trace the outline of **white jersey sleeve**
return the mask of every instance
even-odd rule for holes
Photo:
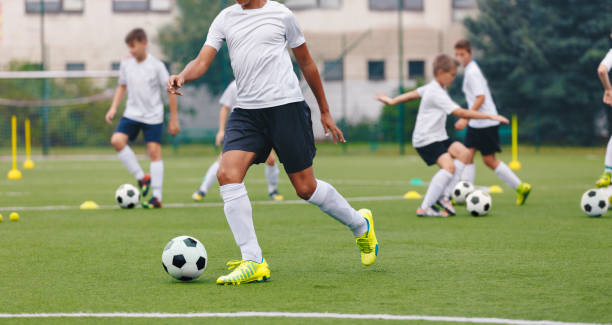
[[[284,20],[285,27],[286,37],[288,44],[291,48],[295,48],[300,46],[305,43],[305,38],[297,20],[296,16],[289,10]]]
[[[126,86],[127,84],[126,65],[124,61],[121,61],[120,65],[118,83],[119,85]]]
[[[235,81],[232,81],[228,86],[222,95],[219,101],[219,103],[223,106],[228,107],[231,109],[235,108],[237,100],[237,86]]]
[[[609,72],[612,68],[612,49],[610,49],[606,56],[604,58],[601,63],[601,65],[604,65],[608,70]]]
[[[417,92],[421,98],[424,96],[428,85],[427,83],[426,85],[424,85],[416,89]]]
[[[218,51],[222,46],[226,39],[224,31],[224,17],[225,11],[222,11],[214,20],[209,29],[207,37],[205,44],[214,48]]]

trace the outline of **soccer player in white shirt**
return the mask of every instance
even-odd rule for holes
[[[119,83],[111,106],[105,117],[107,123],[112,125],[112,121],[117,113],[117,109],[127,89],[128,95],[125,111],[111,138],[111,144],[116,150],[119,159],[133,176],[137,179],[143,198],[152,190],[152,196],[150,200],[141,204],[145,208],[162,208],[163,162],[161,152],[161,147],[164,113],[164,108],[161,95],[169,75],[163,63],[147,52],[147,36],[143,29],[138,28],[131,31],[126,37],[125,41],[129,48],[131,57],[122,61],[120,67]],[[136,139],[141,130],[142,131],[150,160],[150,175],[144,173],[134,153],[127,143]],[[175,94],[169,94],[170,108],[170,118],[168,132],[172,135],[176,135],[181,131],[178,119],[178,106]]]
[[[442,54],[436,57],[434,64],[434,71],[435,79],[426,85],[407,93],[391,98],[383,94],[378,94],[377,99],[388,105],[393,105],[421,98],[415,126],[413,133],[412,143],[418,153],[428,166],[436,164],[441,168],[431,180],[425,196],[416,213],[418,217],[444,217],[454,213],[452,206],[448,207],[440,201],[441,197],[447,199],[450,192],[460,178],[469,154],[468,149],[462,144],[449,138],[446,132],[446,117],[451,114],[461,118],[484,119],[491,119],[505,124],[509,122],[504,116],[489,114],[463,109],[451,99],[446,90],[452,83],[456,76],[458,62],[446,55]],[[441,211],[433,208],[437,201],[446,211]]]
[[[225,134],[225,126],[230,112],[236,107],[237,95],[237,89],[236,82],[232,81],[225,90],[220,99],[221,108],[219,120],[219,129],[216,135],[215,144],[218,148],[222,145]],[[281,201],[285,198],[279,194],[278,189],[279,170],[275,155],[272,151],[265,162],[265,175],[268,186],[268,193],[271,200],[276,201]],[[220,154],[218,159],[209,167],[198,190],[192,194],[192,199],[196,201],[202,201],[211,187],[217,182],[217,174],[221,158]]]
[[[612,50],[611,48],[607,54],[601,62],[597,69],[598,75],[604,89],[603,101],[607,105],[612,106],[612,85],[609,76],[609,72],[612,68]],[[612,136],[608,143],[605,158],[605,166],[604,173],[596,183],[597,187],[606,187],[610,186],[612,174]],[[609,36],[612,37],[612,34]]]
[[[501,151],[498,132],[499,122],[491,120],[471,120],[463,118],[454,123],[457,130],[462,130],[468,127],[465,140],[465,146],[469,149],[470,155],[468,164],[465,168],[461,179],[474,184],[475,174],[475,168],[473,160],[477,149],[481,153],[483,162],[505,183],[516,191],[517,198],[516,205],[523,205],[531,191],[531,185],[521,181],[511,169],[503,162],[496,158],[495,153]],[[498,114],[486,79],[477,64],[472,58],[471,44],[466,40],[460,40],[455,45],[455,58],[465,67],[463,83],[463,91],[471,110],[491,114]]]
[[[331,185],[315,178],[312,166],[316,150],[314,142],[310,109],[304,100],[297,77],[293,69],[287,46],[291,48],[297,62],[317,101],[321,114],[321,121],[326,134],[331,133],[335,142],[345,142],[343,135],[332,119],[317,67],[310,55],[302,32],[295,16],[287,7],[273,0],[236,0],[236,4],[225,9],[215,18],[208,32],[207,39],[198,56],[178,75],[171,76],[167,84],[169,93],[180,94],[179,89],[186,82],[192,81],[205,74],[223,42],[227,44],[238,91],[237,106],[231,114],[226,127],[221,165],[217,174],[226,217],[242,256],[242,260],[228,263],[231,273],[217,279],[217,284],[235,284],[264,281],[270,277],[270,269],[258,243],[253,224],[251,205],[243,181],[250,164],[264,162],[273,148],[282,163],[299,197],[315,205],[352,231],[361,254],[361,263],[367,266],[375,263],[378,248],[371,211],[364,209],[358,211],[351,207],[344,197]],[[309,244],[325,246],[321,241]]]

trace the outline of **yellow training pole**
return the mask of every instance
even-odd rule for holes
[[[35,167],[35,163],[32,161],[31,156],[31,134],[30,119],[26,117],[25,124],[25,136],[26,156],[26,160],[24,161],[23,168],[26,169],[32,169]]]
[[[22,178],[22,174],[17,168],[17,118],[14,114],[11,119],[11,132],[12,154],[12,168],[9,172],[7,176],[9,180],[18,180]]]
[[[521,165],[521,164],[518,160],[518,123],[517,116],[515,113],[512,117],[512,160],[509,164],[509,167],[513,170],[520,170],[522,166]]]

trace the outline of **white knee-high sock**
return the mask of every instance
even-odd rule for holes
[[[461,178],[459,179],[462,181],[470,182],[468,183],[474,184],[475,180],[475,172],[476,174],[475,165],[472,163],[465,165]]]
[[[224,210],[227,220],[235,239],[236,243],[240,248],[243,260],[249,260],[257,263],[261,263],[263,258],[261,250],[257,240],[252,217],[252,209],[246,188],[243,183],[238,184],[229,184],[220,186],[220,193],[224,203]]]
[[[164,165],[162,160],[159,161],[151,162],[150,165],[151,180],[152,196],[156,198],[160,201],[162,201],[162,187],[163,183]]]
[[[446,188],[444,189],[442,197],[445,198],[449,198],[451,193],[456,185],[460,180],[463,173],[466,165],[460,161],[456,159],[454,160],[455,170],[455,171],[451,180],[448,184]]]
[[[367,230],[367,222],[360,213],[350,206],[350,205],[343,196],[339,194],[337,190],[331,185],[323,181],[317,179],[317,188],[308,202],[317,206],[324,212],[349,228],[355,236],[362,236]]]
[[[277,191],[278,187],[279,171],[278,165],[275,161],[275,164],[272,166],[265,164],[265,176],[267,180],[268,188],[268,193],[273,193]]]
[[[141,180],[145,174],[140,165],[133,150],[127,145],[120,151],[116,153],[119,159],[127,169],[137,180]]]
[[[605,172],[611,172],[612,174],[612,137],[611,137],[608,143],[606,152],[605,157]]]
[[[499,165],[498,166],[494,171],[497,176],[509,186],[514,189],[517,189],[521,182],[519,178],[516,175],[505,163],[500,161]]]
[[[448,185],[448,183],[453,179],[453,174],[441,168],[434,176],[431,181],[421,206],[422,209],[426,209],[432,206],[441,196],[444,190]]]
[[[219,162],[215,161],[208,169],[202,181],[202,183],[199,189],[202,193],[207,193],[212,186],[217,183],[217,172],[219,168]]]

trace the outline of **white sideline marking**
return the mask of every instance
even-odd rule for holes
[[[29,207],[25,206],[5,207],[0,207],[0,211],[33,211],[78,210],[80,206],[59,205],[55,206],[33,206]],[[210,203],[174,203],[164,204],[162,208],[175,208],[222,207],[224,202],[212,202]],[[350,202],[377,201],[404,200],[403,196],[372,196],[370,197],[361,197],[345,198]],[[307,204],[307,202],[303,200],[292,200],[278,201],[264,200],[262,201],[252,201],[252,205],[290,205]],[[119,209],[119,207],[115,205],[104,205],[99,207],[102,210]]]
[[[427,316],[425,315],[402,315],[380,314],[351,314],[329,313],[302,313],[280,312],[236,312],[234,313],[53,313],[11,314],[0,314],[0,318],[244,318],[253,317],[276,318],[316,318],[339,319],[394,320],[419,321],[428,321],[458,323],[491,324],[532,325],[604,325],[606,324],[564,322],[543,320],[539,321],[496,318],[474,317]]]

